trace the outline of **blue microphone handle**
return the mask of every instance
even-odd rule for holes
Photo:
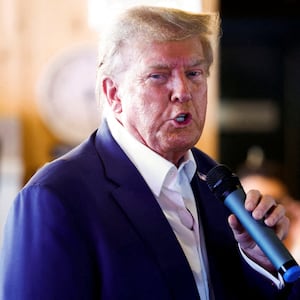
[[[277,236],[273,229],[266,225],[263,220],[256,220],[252,217],[252,213],[246,210],[245,205],[246,194],[238,178],[229,168],[224,165],[216,165],[207,173],[206,177],[208,186],[217,199],[221,200],[224,204],[239,220],[245,229],[269,259],[278,272],[281,274],[286,282],[293,282],[300,278],[300,267],[282,242]]]
[[[251,212],[247,211],[244,206],[244,201],[241,200],[246,198],[245,193],[243,189],[237,189],[231,193],[224,199],[224,203],[236,216],[239,220],[243,226],[269,259],[274,266],[283,276],[285,281],[290,282],[295,280],[300,277],[300,267],[299,267],[290,253],[272,229],[268,227],[261,221],[256,220],[252,217]]]

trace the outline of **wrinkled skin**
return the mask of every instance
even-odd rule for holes
[[[181,158],[187,150],[194,146],[200,137],[204,126],[207,102],[207,67],[200,42],[196,37],[182,41],[174,41],[162,43],[153,43],[145,47],[137,43],[135,47],[125,50],[125,68],[114,79],[105,79],[103,84],[107,94],[109,103],[115,116],[124,127],[142,143],[176,165],[178,165]],[[175,119],[182,114],[183,121]],[[128,66],[126,70],[126,60]]]

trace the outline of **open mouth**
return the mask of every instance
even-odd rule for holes
[[[184,123],[188,121],[191,117],[191,115],[189,114],[184,113],[180,113],[180,114],[176,116],[175,121],[179,123]]]

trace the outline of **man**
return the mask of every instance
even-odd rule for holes
[[[91,137],[69,153],[42,168],[28,183],[17,196],[8,219],[0,262],[0,275],[1,299],[50,299],[162,300],[173,299],[190,300],[203,299],[276,299],[288,292],[288,288],[271,264],[240,224],[210,192],[205,181],[200,179],[217,163],[205,154],[193,147],[200,137],[204,126],[207,102],[207,78],[213,58],[210,38],[219,22],[215,17],[208,15],[195,15],[172,9],[144,7],[136,7],[121,14],[106,36],[102,36],[96,90],[101,102],[105,106],[101,126]],[[265,218],[265,223],[274,229],[280,240],[287,234],[288,222],[281,205],[277,206],[273,198],[261,196],[258,191],[253,190],[248,193],[245,206],[258,219]]]

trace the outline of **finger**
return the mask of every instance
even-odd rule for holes
[[[285,217],[285,215],[286,211],[284,206],[276,203],[275,205],[271,206],[269,210],[265,213],[264,218],[264,220],[265,224],[271,227],[275,226],[278,221],[279,223],[279,220]]]
[[[274,214],[272,213],[276,210],[276,213],[280,212],[283,208],[282,205],[278,211],[277,208],[278,206],[274,198],[268,195],[265,195],[260,197],[259,202],[257,202],[257,205],[252,212],[253,217],[258,220],[260,220],[264,218],[269,218],[267,217],[272,216],[275,218],[276,216],[276,214],[272,215]],[[285,214],[285,211],[282,213]]]
[[[282,218],[279,223],[280,223],[280,226],[277,225],[276,228],[276,233],[279,238],[279,239],[283,240],[287,237],[288,231],[288,229],[290,225],[290,220],[286,216]]]
[[[253,243],[254,243],[252,239],[246,231],[242,225],[234,214],[231,214],[228,218],[228,222],[230,227],[231,227],[233,234],[236,240],[241,246],[244,249],[249,247],[253,247]]]
[[[228,218],[228,222],[230,226],[233,230],[239,230],[240,227],[242,230],[242,226],[237,218],[234,214],[231,214]]]
[[[246,195],[245,204],[245,206],[246,210],[251,211],[252,211],[256,208],[260,201],[262,196],[260,192],[257,190],[249,190]]]

